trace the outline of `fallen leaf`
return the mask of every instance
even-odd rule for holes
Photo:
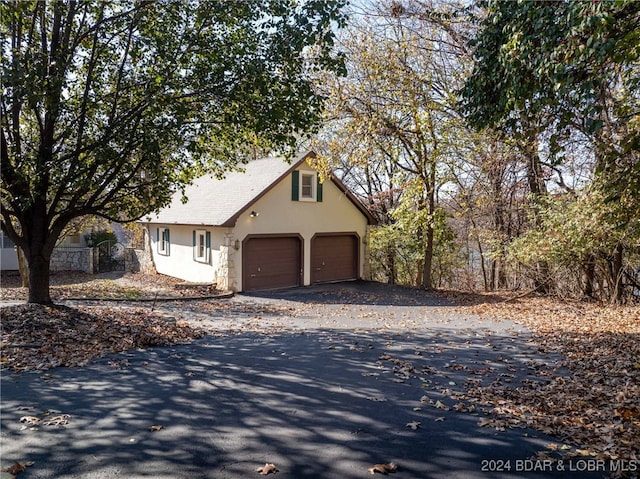
[[[459,314],[477,314],[482,318],[501,318],[515,321],[531,330],[531,350],[525,352],[532,355],[528,363],[519,368],[512,362],[504,367],[510,373],[526,373],[530,378],[518,380],[521,374],[505,374],[498,368],[476,371],[485,374],[499,373],[491,384],[466,382],[465,394],[484,412],[492,413],[495,419],[479,424],[494,427],[498,430],[525,427],[534,429],[557,438],[571,438],[573,447],[560,446],[556,452],[562,455],[594,457],[606,460],[616,460],[620,457],[635,457],[640,439],[640,409],[637,402],[640,392],[640,364],[637,359],[640,349],[640,309],[635,304],[620,306],[598,304],[564,299],[560,302],[554,299],[539,297],[520,298],[516,301],[493,301],[492,295],[483,295],[484,301],[475,295],[470,307],[456,307]],[[500,355],[498,361],[507,364],[506,356]],[[550,355],[563,358],[560,360],[550,359]]]
[[[279,471],[278,470],[274,464],[270,463],[266,463],[265,465],[256,469],[256,472],[258,472],[262,475],[267,475],[271,473],[275,473]]]
[[[20,422],[24,422],[31,425],[37,425],[40,423],[41,419],[37,417],[33,416],[24,416],[20,418]]]
[[[2,348],[3,366],[19,372],[38,370],[47,370],[60,366],[76,367],[85,365],[91,359],[113,353],[133,349],[184,343],[204,335],[204,331],[184,325],[167,321],[161,314],[149,313],[148,309],[133,307],[85,306],[71,307],[63,306],[45,307],[33,304],[23,304],[3,308],[0,330],[2,336],[1,340],[9,344],[32,344],[38,347],[20,348]],[[128,366],[126,361],[118,363],[112,361],[111,365],[119,369]]]
[[[435,404],[434,407],[440,409],[447,410],[449,409],[445,404],[438,400]]]
[[[386,464],[376,464],[372,467],[367,470],[371,474],[380,473],[384,475],[397,472],[398,467],[395,463],[391,462]]]
[[[582,449],[576,449],[576,453],[581,456],[596,456],[596,453],[590,450]]]
[[[43,425],[52,426],[62,426],[67,425],[71,416],[68,414],[61,414],[63,415],[54,416],[50,418],[49,417],[46,421],[42,422]]]
[[[640,408],[638,407],[632,407],[634,408],[626,407],[623,407],[616,409],[616,415],[623,418],[623,419],[628,420],[632,419],[632,418],[640,416]]]
[[[33,461],[21,462],[16,461],[13,465],[3,470],[2,475],[0,475],[0,479],[5,479],[5,475],[8,474],[7,479],[13,479],[20,473],[25,471],[26,467],[31,467],[34,463]]]
[[[421,422],[415,421],[408,423],[405,425],[413,430],[416,430],[421,427]]]
[[[7,472],[15,476],[16,475],[24,471],[25,471],[26,467],[24,464],[18,462],[14,462],[14,464],[6,469],[4,470]]]

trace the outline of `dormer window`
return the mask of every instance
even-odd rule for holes
[[[300,199],[308,201],[315,201],[316,198],[314,188],[316,181],[316,175],[313,173],[307,173],[301,172],[300,193]]]
[[[322,185],[319,181],[317,172],[301,170],[292,172],[292,201],[322,202]]]

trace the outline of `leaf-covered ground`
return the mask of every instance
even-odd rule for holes
[[[143,348],[187,342],[204,335],[203,331],[141,308],[117,308],[103,307],[98,309],[85,307],[49,306],[26,304],[2,308],[0,328],[2,352],[0,358],[2,367],[17,371],[44,370],[59,366],[82,366],[92,359],[109,354],[136,348]]]
[[[178,279],[159,274],[125,273],[106,273],[95,275],[79,272],[61,272],[50,275],[50,292],[53,302],[75,298],[112,299],[130,300],[164,298],[169,297],[186,297],[209,296],[220,293],[211,285],[190,284]],[[28,289],[21,286],[20,276],[16,273],[3,273],[1,279],[0,300],[26,300],[28,296]]]
[[[540,348],[564,359],[553,369],[541,371],[517,385],[499,381],[480,387],[471,380],[465,394],[466,401],[492,413],[479,424],[484,427],[507,428],[530,427],[558,438],[542,455],[575,455],[586,458],[640,460],[640,306],[617,306],[535,297],[516,298],[502,295],[470,295],[458,293],[438,293],[442,297],[454,301],[461,306],[445,309],[461,314],[473,314],[481,317],[510,319],[529,328]],[[95,307],[45,307],[29,305],[2,308],[2,365],[18,371],[46,369],[60,365],[81,366],[95,357],[128,349],[184,342],[203,335],[203,331],[188,325],[199,324],[199,317],[214,314],[227,318],[237,326],[227,328],[226,334],[252,331],[267,333],[286,327],[289,318],[322,316],[330,327],[330,315],[342,309],[341,303],[376,304],[376,297],[354,299],[351,292],[343,298],[332,295],[326,301],[334,306],[330,313],[325,303],[298,303],[295,310],[288,304],[273,303],[249,306],[232,302],[206,301],[172,303],[170,310],[177,322],[149,309],[108,303]],[[211,294],[207,287],[181,288],[179,282],[162,276],[127,275],[111,278],[97,278],[84,275],[55,275],[52,279],[54,300],[75,297],[134,299],[144,297],[193,296]],[[1,299],[24,299],[27,292],[14,279],[9,281],[3,275]],[[359,307],[360,317],[380,315],[380,327],[386,327],[385,314]],[[411,330],[411,320],[396,322]],[[574,446],[565,450],[566,443]]]
[[[567,372],[545,371],[545,380],[531,380],[518,387],[499,385],[468,390],[469,396],[493,407],[493,420],[482,425],[516,427],[526,425],[559,438],[559,440],[582,446],[573,455],[604,459],[640,460],[640,308],[636,306],[616,306],[536,297],[509,301],[487,295],[486,297],[457,297],[471,304],[457,308],[461,312],[515,320],[531,329],[540,347],[560,354],[566,359],[559,365]],[[549,454],[553,453],[555,446],[550,444]]]

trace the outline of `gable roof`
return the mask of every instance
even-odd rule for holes
[[[217,179],[207,175],[198,178],[185,189],[185,195],[188,199],[188,203],[182,203],[180,193],[174,194],[171,203],[156,215],[149,215],[146,220],[152,223],[233,227],[241,214],[294,170],[309,159],[315,157],[315,153],[311,151],[295,159],[292,163],[288,163],[281,157],[267,157],[250,161],[243,167],[243,171],[228,172],[223,179]],[[376,220],[364,206],[348,189],[340,180],[331,175],[331,181],[343,192],[368,220],[369,224],[377,224]]]

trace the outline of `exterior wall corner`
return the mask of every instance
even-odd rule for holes
[[[362,259],[363,266],[362,277],[363,280],[371,280],[371,273],[370,250],[370,236],[371,226],[367,225],[365,229],[365,234],[362,240],[363,243],[362,248],[363,261]]]
[[[225,291],[238,291],[238,287],[235,263],[235,257],[237,253],[235,249],[235,241],[233,233],[225,233],[223,243],[220,247],[218,267],[216,271],[216,285],[217,289]]]

